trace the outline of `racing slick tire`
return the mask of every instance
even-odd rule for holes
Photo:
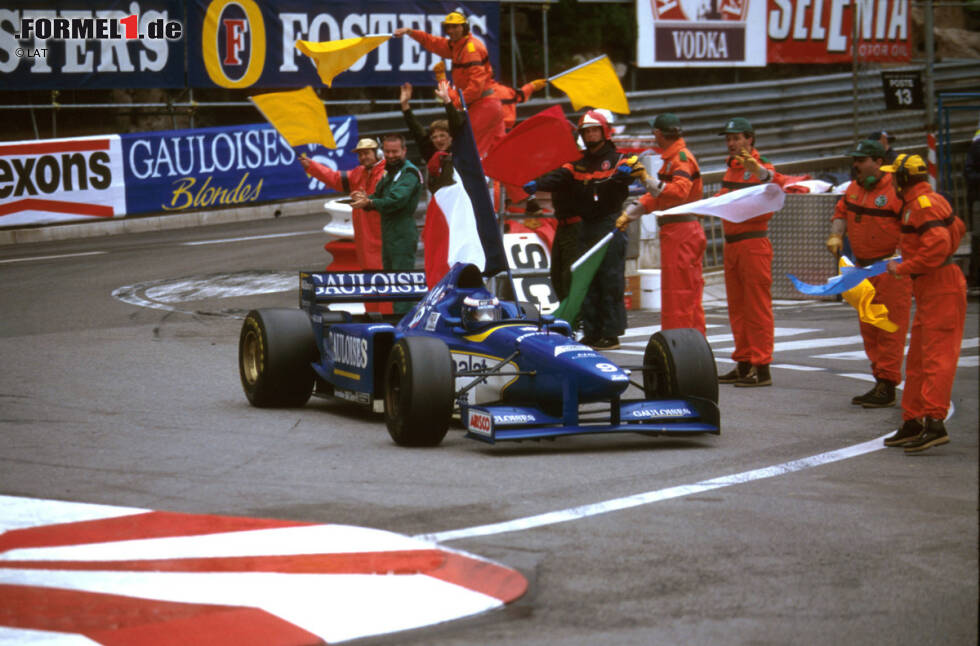
[[[645,397],[649,399],[680,398],[690,397],[708,400],[717,404],[718,394],[717,370],[712,351],[705,337],[697,330],[689,328],[661,330],[650,337],[644,353],[643,383]]]
[[[385,373],[384,408],[384,418],[390,436],[399,446],[437,446],[447,433],[453,410],[454,383],[452,358],[448,347],[442,340],[432,337],[413,336],[400,339],[393,347],[389,355]]]
[[[272,308],[250,311],[243,322],[239,342],[239,367],[241,383],[246,396],[252,405],[258,407],[300,407],[308,401],[313,391],[315,374],[311,364],[316,361],[318,352],[311,323],[307,313],[300,309]]]

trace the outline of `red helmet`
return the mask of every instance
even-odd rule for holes
[[[605,116],[595,110],[588,110],[580,119],[578,125],[579,132],[588,127],[601,127],[605,139],[610,139],[612,135],[612,131]]]

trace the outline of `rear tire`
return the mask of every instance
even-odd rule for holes
[[[276,308],[250,311],[243,322],[239,343],[239,367],[241,383],[246,396],[252,405],[258,407],[300,407],[308,401],[313,391],[315,374],[311,364],[317,360],[318,352],[310,319],[305,311],[297,309]]]
[[[399,340],[390,352],[385,373],[385,396],[384,417],[389,434],[396,444],[403,446],[435,446],[440,443],[448,431],[453,409],[454,384],[452,359],[448,346],[442,341],[433,337],[406,337]]]
[[[718,386],[716,366],[710,346],[704,336],[697,330],[689,328],[661,330],[650,337],[644,355],[643,383],[645,396],[649,399],[682,398],[698,398],[718,403]]]

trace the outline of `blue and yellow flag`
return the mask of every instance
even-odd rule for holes
[[[326,109],[323,103],[310,86],[298,90],[270,93],[249,97],[266,119],[283,137],[293,147],[305,144],[316,143],[332,149],[337,147],[329,126]]]
[[[627,97],[609,58],[604,55],[548,79],[554,86],[567,94],[575,111],[585,107],[604,109],[621,114],[630,114]]]
[[[891,333],[897,331],[898,326],[888,318],[888,311],[886,305],[871,303],[876,294],[875,289],[870,281],[866,278],[854,287],[841,293],[844,300],[857,310],[860,320]],[[853,267],[853,263],[845,256],[840,256],[839,265],[842,271],[846,267]]]

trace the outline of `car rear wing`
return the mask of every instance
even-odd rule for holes
[[[307,309],[318,303],[331,303],[411,301],[421,300],[428,292],[424,271],[383,272],[370,271],[358,272],[313,272],[301,271],[299,275],[300,289],[300,308]]]

